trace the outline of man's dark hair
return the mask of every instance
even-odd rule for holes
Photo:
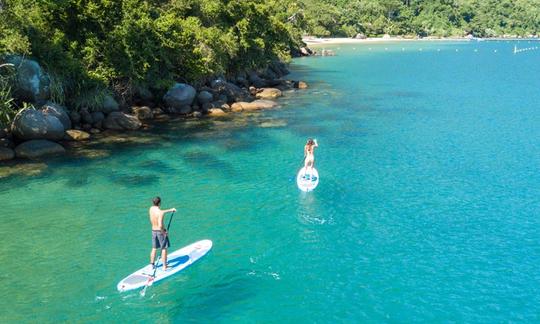
[[[159,197],[155,197],[152,201],[154,206],[159,206],[161,202],[161,198]]]

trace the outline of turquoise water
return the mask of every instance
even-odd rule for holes
[[[452,321],[465,322],[540,321],[540,50],[512,55],[514,42],[450,43],[413,43],[333,46],[337,57],[295,59],[291,77],[308,81],[309,90],[286,94],[280,109],[224,119],[157,124],[152,132],[130,141],[96,145],[96,158],[76,157],[50,161],[40,174],[0,178],[0,198],[2,202],[0,311],[3,321],[152,322],[373,322]],[[161,195],[164,206],[179,209],[171,227],[173,249],[207,237],[215,246],[207,256],[177,276],[149,288],[144,299],[137,292],[118,294],[115,287],[119,280],[147,263],[151,236],[146,212],[152,196]],[[315,192],[304,194],[295,187],[295,175],[301,163],[305,138],[316,137],[320,145],[315,156],[321,180]]]

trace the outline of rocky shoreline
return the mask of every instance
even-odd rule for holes
[[[197,87],[179,82],[170,87],[162,98],[156,98],[148,91],[139,93],[132,104],[121,104],[111,95],[105,95],[101,100],[98,108],[74,110],[54,102],[51,97],[50,79],[38,62],[20,57],[13,57],[7,61],[16,68],[17,88],[15,92],[23,101],[32,103],[32,107],[19,111],[8,128],[0,129],[0,165],[14,165],[65,154],[66,150],[83,149],[95,140],[111,135],[149,129],[152,122],[211,118],[225,116],[237,113],[268,109],[278,106],[276,99],[282,96],[283,91],[308,88],[306,82],[283,79],[285,75],[290,74],[285,63],[274,62],[263,69],[243,72],[230,77],[216,77]],[[310,55],[307,50],[303,55]]]

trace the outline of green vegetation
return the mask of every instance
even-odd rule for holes
[[[353,36],[361,32],[367,36],[394,35],[444,36],[473,34],[477,36],[518,35],[538,34],[540,26],[540,0],[283,0],[0,0],[0,57],[11,54],[23,55],[36,59],[51,75],[51,90],[53,99],[75,109],[95,106],[108,93],[113,92],[117,98],[128,101],[141,90],[150,90],[159,96],[175,81],[180,80],[196,84],[204,82],[210,76],[235,72],[263,66],[275,59],[288,60],[292,49],[301,46],[301,35],[306,34],[321,36]],[[11,100],[11,89],[4,71],[0,71],[0,96],[2,113],[22,104]],[[2,117],[5,124],[8,117]]]
[[[308,34],[319,36],[346,36],[350,37],[360,33],[370,36],[379,36],[384,34],[397,35],[444,36],[464,36],[470,33],[479,37],[488,37],[508,35],[525,36],[532,34],[536,36],[540,31],[540,0],[535,0],[301,0],[301,12],[304,19],[302,25]]]
[[[73,108],[91,106],[110,90],[127,100],[139,89],[150,89],[159,94],[176,80],[197,83],[212,75],[233,73],[239,70],[260,67],[276,59],[286,60],[290,58],[290,48],[300,44],[300,33],[294,30],[283,13],[283,6],[276,1],[244,0],[67,0],[1,0],[0,5],[0,55],[13,54],[24,55],[34,58],[53,76],[53,95]]]

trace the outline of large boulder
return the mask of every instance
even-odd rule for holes
[[[182,83],[176,83],[172,88],[167,91],[163,98],[168,108],[174,111],[180,111],[185,106],[190,106],[193,102],[195,98],[196,94],[196,90],[190,85]]]
[[[256,97],[262,99],[274,99],[278,97],[282,96],[282,92],[278,89],[274,88],[263,88],[262,90],[256,93]]]
[[[70,130],[66,130],[65,140],[79,141],[82,141],[90,139],[90,134],[86,132],[80,130],[68,129]]]
[[[263,88],[268,86],[269,85],[268,82],[260,77],[259,76],[255,71],[252,71],[248,73],[248,78],[252,85],[256,87],[257,88]]]
[[[73,126],[72,125],[70,117],[66,111],[66,109],[60,105],[52,102],[48,102],[44,105],[43,105],[41,109],[44,114],[50,115],[55,117],[58,118],[64,127],[64,129],[69,129]]]
[[[21,101],[36,102],[43,102],[49,98],[50,94],[50,78],[36,61],[23,58],[23,57],[14,55],[7,58],[6,62],[13,64],[16,70],[16,81],[17,81],[14,93]]]
[[[103,100],[101,105],[102,106],[97,109],[105,114],[108,114],[112,112],[120,110],[119,109],[119,105],[117,102],[111,95],[108,94],[103,97]]]
[[[103,122],[103,127],[108,129],[117,130],[134,130],[139,129],[142,125],[140,121],[135,116],[126,114],[121,112],[112,112],[107,116]]]
[[[277,106],[277,103],[273,101],[269,100],[267,100],[259,99],[252,102],[239,102],[232,104],[231,109],[235,112],[245,111],[249,111],[273,108]]]
[[[197,96],[197,100],[199,104],[203,105],[203,104],[211,102],[213,99],[213,94],[208,91],[203,90],[202,92],[201,90]]]
[[[217,79],[213,81],[212,80],[211,85],[212,89],[218,93],[219,93],[218,99],[229,102],[239,101],[243,101],[249,98],[250,94],[245,90],[232,83],[226,81],[222,79]]]
[[[16,147],[15,150],[16,156],[19,158],[24,158],[33,159],[38,158],[44,156],[56,155],[65,153],[65,149],[60,145],[54,142],[46,140],[29,140],[31,141],[24,142]]]
[[[50,114],[45,114],[42,110],[26,109],[19,112],[15,117],[12,124],[12,134],[19,139],[25,140],[38,139],[61,140],[63,137],[65,128],[58,118]]]
[[[11,148],[5,147],[1,147],[0,145],[0,161],[4,161],[13,159],[15,157],[15,153]]]

